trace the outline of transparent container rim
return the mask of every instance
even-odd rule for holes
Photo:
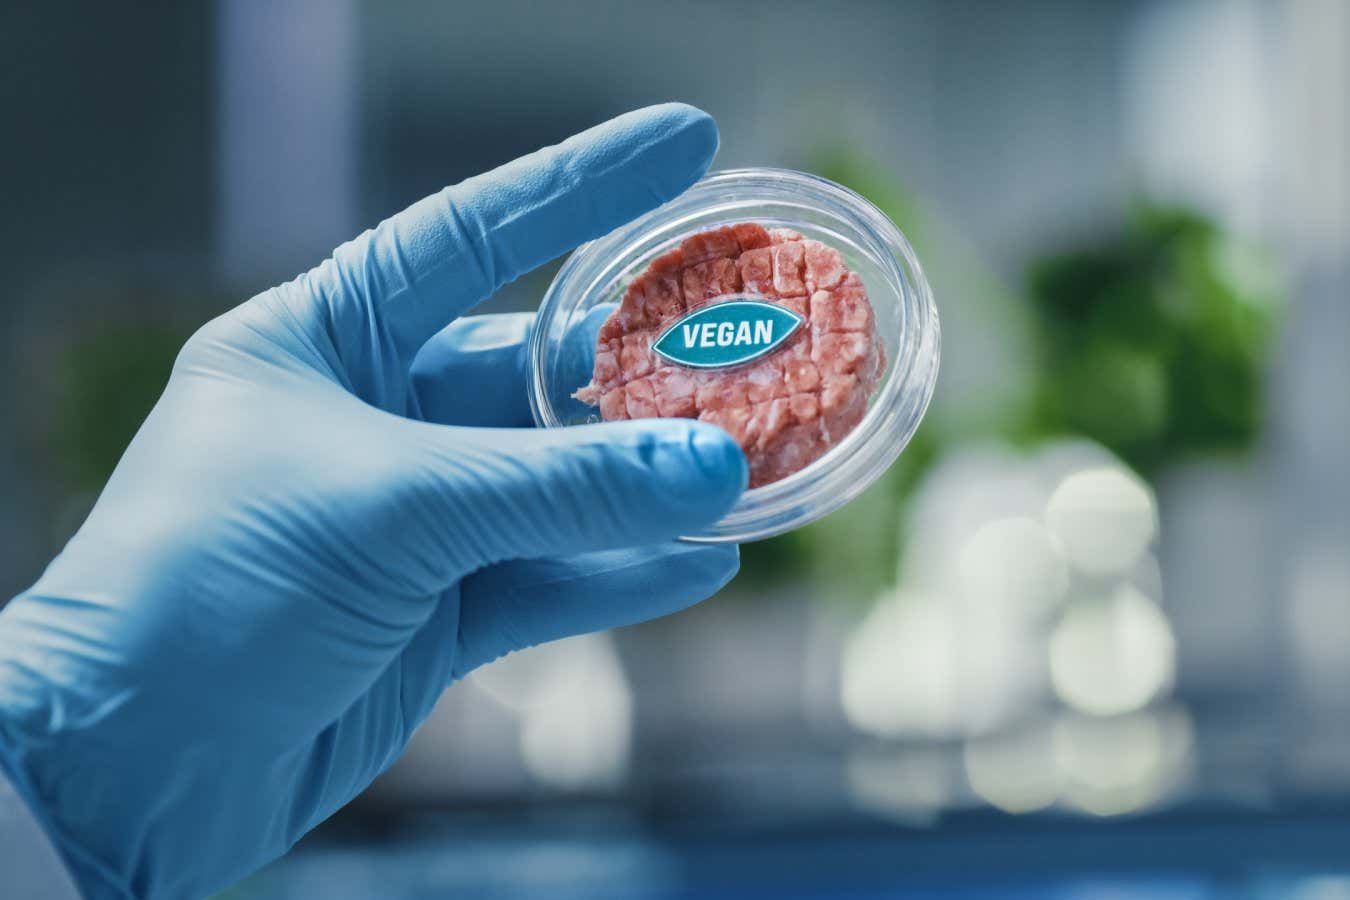
[[[713,171],[671,201],[607,235],[578,247],[562,266],[542,300],[530,343],[529,404],[537,426],[566,427],[551,402],[546,363],[551,322],[558,314],[568,315],[592,293],[605,289],[626,261],[698,229],[714,227],[707,216],[724,210],[726,223],[764,218],[742,209],[769,204],[807,208],[829,215],[839,225],[852,230],[898,300],[902,323],[894,347],[895,355],[861,422],[839,443],[806,468],[783,479],[746,491],[727,516],[704,531],[681,539],[699,542],[741,542],[766,538],[800,527],[844,506],[883,475],[911,439],[931,400],[940,358],[940,328],[931,289],[910,242],[889,218],[864,197],[827,179],[799,171],[770,168],[746,168]],[[869,295],[876,296],[879,285],[868,284]]]

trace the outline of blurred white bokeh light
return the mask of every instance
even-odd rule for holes
[[[967,780],[975,794],[996,808],[1015,814],[1027,813],[1046,808],[1056,802],[1061,793],[1061,773],[1054,763],[1052,730],[1048,721],[1040,721],[1013,731],[967,742],[963,750],[963,762]]]
[[[856,729],[882,737],[919,736],[937,738],[982,734],[1000,725],[1039,692],[1044,661],[1035,641],[1029,640],[1016,620],[957,597],[940,598],[918,593],[895,592],[884,597],[853,633],[844,647],[841,677],[841,702],[846,718]]]
[[[948,755],[939,749],[911,748],[899,753],[854,753],[848,758],[845,771],[847,788],[853,804],[859,809],[914,825],[930,824],[941,810],[951,805],[954,795],[953,774]]]
[[[1029,517],[1009,517],[988,522],[976,531],[962,549],[959,562],[963,590],[970,600],[999,606],[1012,613],[1039,614],[1053,607],[1063,596],[1069,584],[1069,575],[1060,546],[1041,522]]]
[[[1058,697],[1076,710],[1097,715],[1115,715],[1140,709],[1169,689],[1175,673],[1175,640],[1167,619],[1156,604],[1131,585],[1122,585],[1106,598],[1083,600],[1069,607],[1051,635],[1049,651],[1051,682]]]
[[[1053,760],[1064,786],[1064,799],[1073,807],[1100,816],[1119,815],[1142,810],[1158,802],[1188,772],[1193,744],[1193,731],[1189,715],[1177,708],[1106,718],[1065,713],[1056,722],[1052,733]]]
[[[581,635],[518,652],[479,669],[471,677],[479,687],[518,716],[521,758],[528,772],[543,785],[564,790],[601,789],[615,786],[627,771],[632,729],[632,693],[608,634]]]
[[[1157,533],[1157,510],[1153,493],[1149,486],[1121,465],[1080,471],[1066,477],[1055,490],[1046,507],[1046,525],[1063,547],[1071,565],[1090,575],[1118,575],[1130,570],[1147,549]]]
[[[943,610],[920,595],[896,594],[881,599],[848,641],[844,651],[840,697],[846,717],[859,730],[882,736],[899,736],[909,732],[939,736],[958,729],[960,712],[956,699],[957,682],[953,624]]]
[[[910,509],[897,588],[885,592],[845,642],[841,660],[840,699],[845,718],[858,730],[887,740],[962,739],[960,772],[974,797],[1012,814],[1028,813],[1061,803],[1100,815],[1115,815],[1154,803],[1173,786],[1189,750],[1189,722],[1180,714],[1160,717],[1149,708],[1170,691],[1175,675],[1176,639],[1157,601],[1162,579],[1149,548],[1158,535],[1158,509],[1151,489],[1100,445],[1076,440],[1050,443],[1028,453],[1001,444],[969,448],[941,460],[920,485]],[[961,803],[899,783],[902,768],[872,757],[850,763],[848,781],[859,803],[908,815],[930,803]],[[1055,698],[1075,711],[1058,719],[1046,711]]]

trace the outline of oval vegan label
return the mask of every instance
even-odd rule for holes
[[[782,345],[805,321],[804,317],[785,307],[760,300],[745,298],[718,302],[683,316],[663,332],[651,346],[655,352],[674,363],[693,368],[719,368],[743,364],[764,356]]]

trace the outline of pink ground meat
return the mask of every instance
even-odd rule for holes
[[[786,229],[767,230],[755,223],[743,223],[696,234],[654,261],[632,284],[599,332],[592,381],[576,393],[576,397],[599,408],[602,418],[608,421],[649,417],[689,417],[719,425],[731,434],[748,456],[751,488],[770,483],[804,468],[841,440],[861,419],[886,363],[866,288],[835,249]],[[732,369],[692,370],[664,359],[650,349],[653,342],[678,317],[735,294],[751,294],[789,308],[808,320],[783,346],[764,358]]]

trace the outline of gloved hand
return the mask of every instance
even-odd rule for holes
[[[725,514],[747,482],[744,458],[725,432],[693,421],[660,420],[548,430],[502,427],[527,425],[522,348],[527,318],[450,321],[510,279],[676,195],[701,175],[716,149],[716,128],[706,113],[667,104],[632,113],[428,198],[345,246],[324,264],[205,325],[183,348],[167,389],[127,450],[90,517],[38,582],[0,612],[0,760],[44,822],[88,896],[197,897],[227,885],[281,854],[393,762],[449,682],[506,652],[571,634],[633,623],[681,608],[718,590],[737,569],[735,549],[673,542]]]

